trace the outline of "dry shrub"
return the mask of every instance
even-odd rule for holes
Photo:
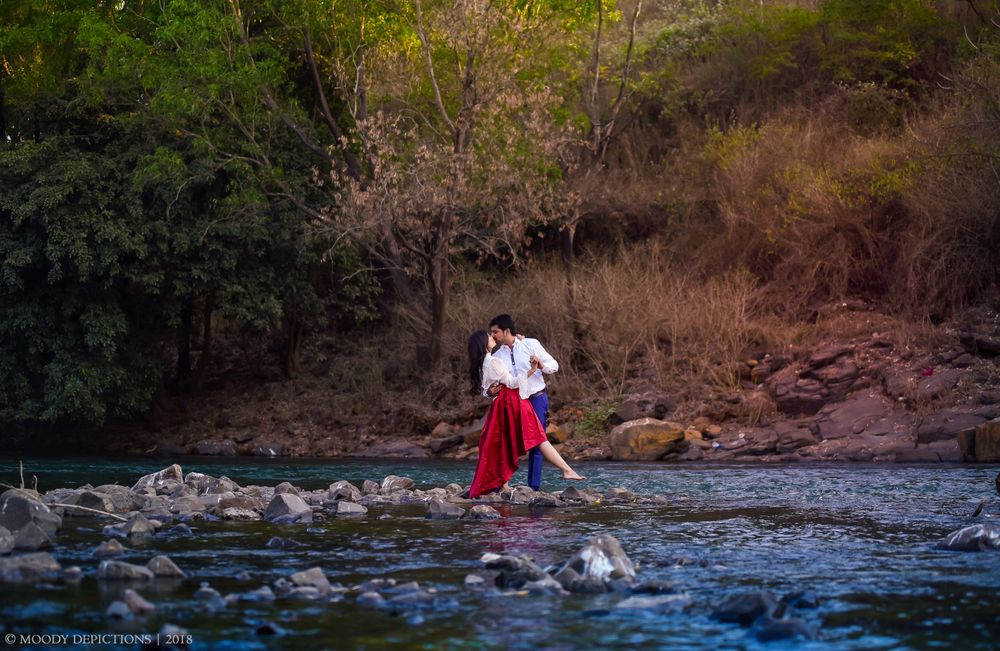
[[[575,309],[584,340],[574,340],[574,327],[567,305],[568,296],[564,271],[558,263],[541,263],[520,274],[487,283],[481,275],[468,273],[461,277],[452,305],[451,321],[464,333],[450,338],[464,342],[469,331],[484,327],[495,314],[511,313],[521,332],[539,339],[560,363],[560,373],[552,379],[563,400],[586,400],[623,394],[637,377],[685,392],[688,387],[697,392],[704,382],[729,386],[736,382],[736,365],[749,350],[763,344],[765,328],[755,301],[755,284],[746,273],[727,273],[707,278],[692,274],[680,260],[671,260],[660,244],[637,245],[615,256],[591,257],[578,266]]]

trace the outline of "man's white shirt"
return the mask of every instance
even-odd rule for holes
[[[498,357],[505,362],[513,375],[520,376],[527,372],[531,366],[530,357],[537,356],[543,366],[540,373],[533,373],[527,380],[526,394],[532,395],[547,388],[542,374],[551,374],[558,371],[558,363],[544,348],[536,338],[515,339],[513,346],[501,345],[494,353],[494,357]]]

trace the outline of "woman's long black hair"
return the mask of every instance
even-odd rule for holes
[[[469,374],[471,384],[470,391],[473,395],[477,395],[482,392],[482,366],[487,352],[488,340],[489,335],[486,331],[482,330],[472,332],[468,340]]]

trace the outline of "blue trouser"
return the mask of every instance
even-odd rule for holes
[[[541,484],[542,474],[543,458],[539,446],[537,446],[528,451],[528,485],[534,490],[539,490]],[[549,406],[549,399],[546,391],[529,399],[533,409],[538,417],[544,431],[547,426],[547,417]]]

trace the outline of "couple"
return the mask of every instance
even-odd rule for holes
[[[543,457],[562,471],[564,479],[584,479],[567,464],[547,439],[545,429],[548,406],[548,397],[542,375],[557,372],[558,364],[537,340],[518,337],[512,317],[503,313],[490,322],[489,332],[479,330],[470,335],[468,346],[472,392],[495,398],[485,418],[479,441],[479,459],[470,491],[471,498],[506,487],[507,482],[518,468],[518,458],[528,451],[528,485],[537,491],[541,483]]]

